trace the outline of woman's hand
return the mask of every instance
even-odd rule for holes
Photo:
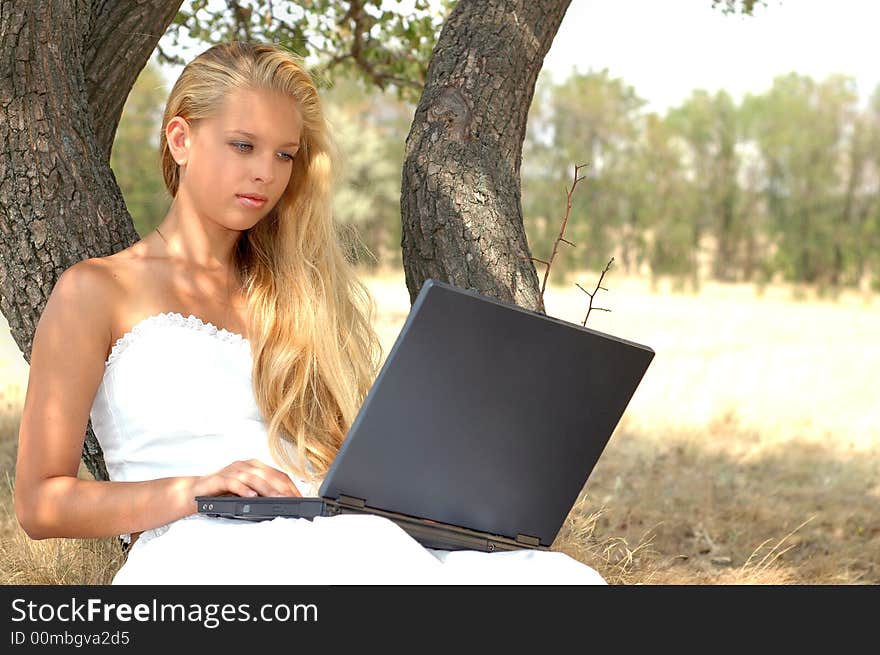
[[[246,497],[263,496],[292,496],[301,497],[302,495],[286,472],[272,467],[256,459],[237,461],[211,474],[195,478],[189,495],[191,500],[197,496],[216,496],[230,494]]]

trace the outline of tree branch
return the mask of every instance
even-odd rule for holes
[[[542,304],[551,265],[557,253],[560,240],[573,247],[577,246],[573,243],[563,238],[572,205],[572,197],[578,182],[585,178],[578,176],[580,170],[589,164],[581,164],[574,167],[573,181],[570,188],[567,192],[566,208],[559,234],[554,243],[549,262],[541,262],[546,264],[546,267],[540,291]]]
[[[416,81],[377,71],[373,65],[367,60],[364,51],[365,47],[364,34],[367,34],[367,43],[371,40],[368,29],[365,25],[367,17],[362,0],[351,0],[349,10],[343,17],[341,23],[350,20],[353,24],[352,34],[353,38],[350,52],[332,58],[325,67],[329,69],[347,59],[352,59],[359,68],[365,73],[375,85],[384,90],[389,83],[402,87],[407,87],[417,91],[422,90],[422,84]]]
[[[579,288],[590,297],[589,307],[586,315],[582,323],[585,326],[591,310],[593,310],[610,312],[610,309],[595,307],[592,306],[595,295],[599,289],[607,291],[608,289],[601,286],[602,281],[606,273],[610,270],[615,258],[613,256],[606,265],[601,274],[598,282],[593,292],[586,291],[581,285],[576,283],[576,286]]]

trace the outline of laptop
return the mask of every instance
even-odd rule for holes
[[[389,518],[424,546],[435,549],[492,551],[520,549],[549,550],[656,353],[651,348],[430,278],[425,281],[394,344],[367,395],[315,497],[280,497],[196,496],[200,514],[255,521],[280,517],[311,518],[363,512]]]

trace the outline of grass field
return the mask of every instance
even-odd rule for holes
[[[621,278],[612,268],[595,303],[612,311],[590,313],[588,327],[651,346],[657,354],[553,548],[589,563],[614,584],[879,584],[880,578],[880,406],[877,381],[880,358],[880,298],[855,292],[841,294],[835,301],[818,299],[808,290],[779,285],[758,292],[748,285],[706,284],[697,295],[679,293],[663,282],[653,289],[642,280]],[[11,501],[17,433],[27,368],[3,323],[0,347],[0,480],[0,583],[108,583],[121,562],[115,539],[29,541],[16,524]],[[410,308],[402,274],[365,277],[379,304],[378,330],[387,354]],[[589,300],[574,282],[592,290],[599,274],[586,271],[547,291],[545,301],[549,315],[581,324]]]

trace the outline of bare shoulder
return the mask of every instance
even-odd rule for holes
[[[129,247],[110,256],[87,259],[76,265],[84,267],[83,276],[86,280],[84,286],[93,285],[102,307],[94,309],[103,315],[108,327],[108,356],[113,343],[130,330],[132,325],[145,316],[168,304],[165,284],[166,272],[162,266],[163,260],[155,255],[142,239]]]
[[[76,265],[89,268],[97,284],[102,286],[102,290],[106,293],[112,295],[114,300],[120,302],[128,297],[144,285],[153,272],[151,265],[155,258],[151,256],[143,241],[139,241],[127,248],[109,256],[89,258]]]
[[[133,280],[138,277],[136,267],[137,258],[133,247],[108,256],[87,258],[68,267],[57,280],[39,322],[55,321],[72,328],[74,323],[80,323],[107,345],[108,352],[120,318],[125,314],[125,304],[134,287]]]
[[[93,258],[78,262],[65,270],[57,280],[42,312],[35,333],[35,346],[42,333],[72,330],[85,322],[98,339],[110,338],[111,297],[115,292],[114,279],[107,265],[98,258]]]
[[[130,247],[108,256],[88,258],[77,263],[67,271],[77,270],[77,274],[83,277],[85,283],[95,285],[95,291],[101,292],[101,296],[117,306],[128,299],[147,283],[154,272],[155,267],[150,265],[156,259],[151,256],[143,241],[138,241]]]
[[[75,278],[82,283],[96,285],[95,291],[111,291],[119,274],[119,261],[114,259],[115,255],[106,257],[94,257],[82,260],[66,269],[62,275]]]
[[[106,316],[111,315],[114,306],[124,292],[127,275],[120,261],[110,256],[89,258],[76,263],[64,271],[56,283],[53,293],[63,296],[62,300],[72,302],[85,310]]]

